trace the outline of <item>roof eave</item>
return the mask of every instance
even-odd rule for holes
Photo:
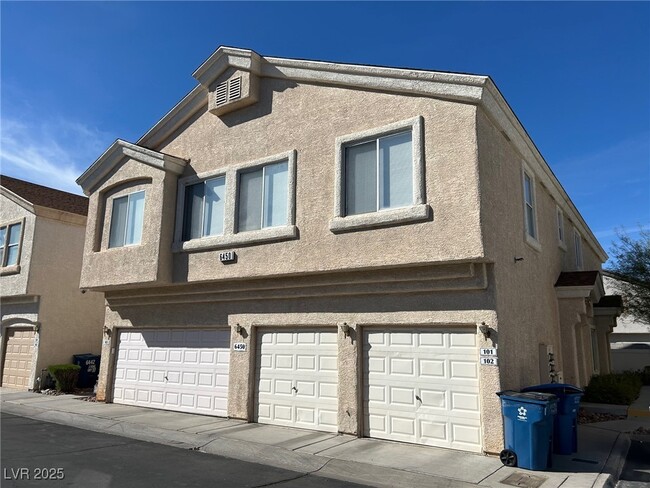
[[[82,188],[86,195],[90,195],[106,175],[125,158],[131,158],[140,162],[178,175],[182,173],[187,163],[184,159],[173,156],[156,151],[119,139],[117,139],[76,181]]]

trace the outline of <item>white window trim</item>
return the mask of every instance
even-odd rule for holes
[[[146,210],[146,190],[142,189],[131,191],[125,194],[116,194],[111,197],[110,202],[110,219],[108,223],[108,235],[106,243],[107,250],[112,250],[133,247],[142,245],[142,242],[144,238],[144,217]],[[128,228],[128,209],[131,196],[138,193],[144,193],[144,200],[142,230],[142,235],[139,242],[130,244],[126,244],[110,247],[111,230],[114,207],[115,200],[126,197],[127,199],[127,219],[125,223],[124,235],[126,236]]]
[[[26,220],[24,217],[1,224],[0,227],[6,227],[7,229],[5,236],[5,242],[0,243],[4,249],[2,260],[0,264],[0,276],[5,276],[20,273],[21,267],[21,260],[23,248],[23,240],[25,229]],[[16,264],[12,265],[5,265],[7,257],[7,248],[6,244],[9,238],[9,227],[17,224],[21,224],[18,246],[18,251]]]
[[[565,217],[563,212],[559,205],[556,205],[556,226],[558,238],[558,245],[561,249],[565,251],[567,250],[566,241],[566,234]],[[562,231],[562,235],[560,235],[560,226]]]
[[[573,230],[574,240],[575,266],[578,271],[583,270],[584,266],[584,255],[582,242],[582,238],[580,233],[574,226]]]
[[[297,150],[286,152],[244,163],[179,179],[178,183],[176,217],[176,222],[172,252],[191,252],[224,248],[239,245],[246,245],[279,241],[297,238],[298,231],[295,224],[296,216],[296,168]],[[288,214],[287,218],[288,224],[283,226],[269,227],[256,230],[237,232],[237,224],[239,185],[239,173],[255,169],[288,160],[287,190],[288,200],[287,210]],[[222,235],[207,236],[186,241],[182,240],[185,194],[185,187],[220,176],[225,176],[226,192],[224,211],[224,231]]]
[[[523,163],[521,173],[521,190],[522,188],[521,198],[523,214],[523,229],[524,239],[527,244],[537,251],[541,253],[541,244],[539,238],[539,229],[537,211],[538,203],[536,191],[536,180],[534,172],[530,169],[526,163]],[[534,229],[536,237],[531,236],[528,232],[527,219],[527,204],[525,196],[525,183],[526,175],[530,178],[533,204],[532,209],[533,209]]]
[[[380,127],[336,138],[335,145],[336,164],[335,171],[335,200],[334,217],[330,222],[330,231],[336,233],[385,226],[425,221],[429,219],[430,207],[426,203],[424,164],[423,116],[413,118],[397,122]],[[405,131],[410,129],[412,134],[413,176],[413,204],[405,207],[381,210],[375,212],[353,215],[345,215],[345,148],[352,143],[360,143]]]

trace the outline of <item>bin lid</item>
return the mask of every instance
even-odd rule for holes
[[[570,384],[554,383],[549,383],[547,384],[543,384],[527,387],[520,390],[523,392],[539,392],[552,393],[557,395],[562,394],[584,394],[584,390]]]
[[[519,392],[512,390],[501,391],[496,393],[500,398],[512,400],[526,403],[545,404],[557,402],[557,397],[553,394],[549,393],[531,392]]]
[[[91,353],[86,353],[82,354],[79,354],[73,355],[73,358],[76,359],[84,359],[96,357],[98,355],[95,355]]]

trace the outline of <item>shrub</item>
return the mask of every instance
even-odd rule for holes
[[[602,375],[593,376],[585,391],[584,401],[589,402],[622,405],[629,405],[638,397],[642,386],[642,379],[640,374],[635,372],[623,372],[625,373]]]
[[[57,391],[66,392],[72,392],[77,383],[81,366],[70,364],[63,364],[61,365],[53,365],[48,367],[48,371],[54,378]]]

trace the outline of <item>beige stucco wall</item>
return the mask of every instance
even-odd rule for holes
[[[20,267],[20,273],[8,274],[0,277],[0,293],[2,297],[17,296],[28,294],[27,288],[30,269],[31,256],[34,232],[35,218],[33,213],[3,195],[0,195],[0,225],[12,224],[22,221],[24,222],[23,230],[22,245],[18,264]]]
[[[26,223],[21,252],[19,273],[0,277],[3,301],[2,306],[2,347],[7,327],[26,327],[38,329],[34,351],[31,378],[33,386],[42,369],[53,364],[71,362],[73,354],[92,352],[96,354],[100,352],[102,332],[104,302],[102,294],[92,293],[81,294],[79,287],[85,232],[85,217],[45,208],[36,207],[35,214],[1,196],[2,200],[0,207],[2,223],[24,218]],[[4,355],[4,346],[0,350]]]
[[[39,264],[32,269],[29,287],[31,292],[40,296],[39,320],[41,324],[39,352],[37,371],[50,365],[71,362],[73,354],[93,353],[99,354],[101,347],[104,303],[103,294],[91,292],[81,293],[79,286],[85,231],[84,222],[74,223],[37,216],[32,261]]]
[[[291,150],[297,150],[296,222],[299,239],[253,246],[232,246],[238,255],[238,264],[227,266],[219,264],[218,250],[174,253],[173,279],[175,283],[385,266],[398,266],[411,263],[475,259],[484,255],[479,226],[479,202],[476,178],[475,106],[425,98],[296,83],[262,78],[259,103],[219,118],[205,110],[197,115],[165,145],[155,149],[190,161],[183,176],[244,163]],[[329,222],[334,216],[335,138],[418,116],[424,117],[426,199],[433,211],[433,221],[335,235],[329,229]],[[164,171],[128,161],[113,172],[91,196],[89,231],[87,238],[85,268],[82,280],[82,287],[108,287],[149,282],[164,283],[163,262],[157,274],[153,264],[160,249],[169,249],[165,234],[155,247],[148,244],[160,235],[162,215],[174,215],[175,210],[162,212],[163,191],[160,183]],[[126,180],[144,177],[153,178],[152,193],[146,197],[145,220],[151,227],[145,228],[142,246],[93,252],[91,244],[95,215],[104,212],[100,205],[102,190]],[[175,190],[167,188],[164,197],[175,202]]]
[[[573,239],[573,228],[569,216],[565,216],[566,247],[559,244],[556,214],[556,202],[548,190],[540,182],[541,178],[537,174],[535,187],[537,224],[539,246],[532,246],[526,242],[523,201],[522,164],[527,164],[529,173],[535,165],[525,162],[524,158],[481,110],[478,115],[478,133],[482,207],[482,224],[487,258],[495,262],[494,270],[500,331],[499,357],[504,387],[515,389],[535,383],[549,381],[546,358],[540,356],[546,345],[552,345],[556,358],[556,371],[563,371],[568,364],[573,366],[575,351],[562,335],[571,335],[571,331],[561,331],[560,323],[571,326],[576,322],[568,323],[569,317],[561,318],[554,284],[562,271],[576,271]],[[601,265],[596,253],[583,238],[583,270],[599,270]],[[577,345],[586,350],[586,341],[582,339]],[[571,374],[564,381],[580,381]],[[564,314],[570,314],[578,316],[574,308]],[[590,346],[584,353],[590,354]]]
[[[171,227],[169,222],[174,220],[174,209],[167,205],[171,200],[175,201],[176,179],[159,168],[125,158],[117,168],[108,175],[90,196],[88,220],[85,241],[82,273],[80,287],[86,289],[158,282],[169,283],[171,269]],[[108,248],[113,199],[141,190],[145,190],[144,219],[141,244],[136,245],[112,248]]]

